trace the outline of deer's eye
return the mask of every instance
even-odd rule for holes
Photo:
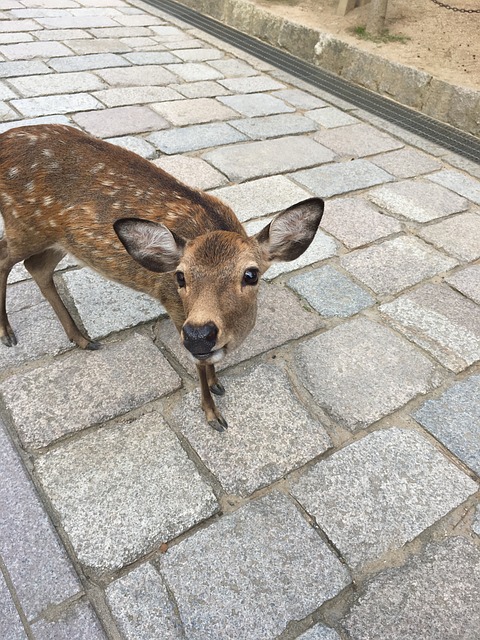
[[[185,279],[183,272],[179,271],[178,270],[175,274],[178,286],[181,288],[185,287],[186,284]]]
[[[254,268],[250,268],[252,269],[247,269],[244,273],[242,283],[244,285],[250,285],[248,286],[256,285],[258,282],[258,273],[259,275],[258,269]]]

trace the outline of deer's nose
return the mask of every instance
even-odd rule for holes
[[[183,327],[183,345],[195,356],[200,356],[210,354],[215,345],[218,334],[218,328],[213,322],[209,322],[203,325],[194,325],[186,323]]]

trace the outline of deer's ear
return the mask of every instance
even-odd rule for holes
[[[180,239],[176,238],[168,228],[162,224],[140,219],[130,218],[116,220],[113,226],[117,235],[129,254],[146,269],[156,272],[166,272],[175,270],[183,254],[184,244]]]
[[[259,232],[255,237],[261,246],[266,250],[269,261],[291,261],[297,258],[308,248],[314,237],[320,223],[324,209],[324,201],[319,198],[312,198],[294,205],[275,217],[272,222]]]

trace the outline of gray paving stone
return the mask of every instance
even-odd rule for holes
[[[432,157],[417,150],[405,148],[387,153],[371,158],[372,162],[394,176],[400,179],[410,178],[431,172],[439,169],[443,166],[439,161]]]
[[[181,49],[177,51],[172,51],[173,54],[179,58],[184,61],[195,62],[202,62],[210,60],[222,58],[224,54],[220,50],[212,48],[196,48],[192,49]]]
[[[150,413],[132,422],[86,434],[79,439],[56,448],[36,461],[36,471],[57,512],[81,563],[97,570],[118,569],[130,563],[214,513],[217,508],[217,502],[211,489],[198,473],[177,439],[158,413]]]
[[[238,59],[224,59],[220,60],[213,60],[209,62],[210,65],[222,73],[226,77],[245,77],[257,75],[258,71],[253,67],[242,60]]]
[[[291,114],[281,114],[262,117],[240,119],[231,121],[230,124],[244,133],[253,139],[263,139],[285,135],[290,135],[298,133],[305,133],[315,129],[315,125],[307,118],[301,115]]]
[[[74,316],[79,317],[82,325],[91,339],[101,338],[113,332],[117,332],[166,315],[166,310],[160,303],[149,296],[102,277],[87,268],[67,272],[59,276],[59,287],[65,293]]]
[[[19,120],[0,124],[0,133],[1,133],[15,127],[22,126],[27,126],[41,124],[65,124],[71,126],[71,122],[65,116],[59,115],[52,116],[48,116],[36,118]]]
[[[476,473],[480,475],[480,375],[474,375],[455,384],[444,392],[440,397],[426,401],[419,409],[412,414],[415,419],[428,430],[451,451]]]
[[[355,124],[359,122],[358,119],[335,107],[326,107],[307,111],[305,115],[321,126],[328,129],[346,126]],[[344,134],[348,136],[349,132],[348,131]]]
[[[396,215],[419,222],[427,222],[444,216],[463,211],[467,208],[468,203],[465,199],[453,194],[443,187],[421,180],[409,180],[401,182],[383,186],[370,192],[368,197],[380,207]]]
[[[35,75],[16,78],[9,81],[19,93],[26,98],[32,97],[75,92],[91,91],[103,88],[104,84],[98,77],[91,73],[85,72],[72,72],[74,73],[53,74],[48,76],[48,83],[44,75]]]
[[[317,624],[309,630],[299,636],[297,640],[341,640],[340,637],[336,631],[321,624]]]
[[[120,38],[126,38],[150,36],[152,35],[151,29],[146,27],[141,27],[116,26],[112,27],[89,28],[89,31],[92,36],[96,38],[111,38],[115,39]]]
[[[259,75],[240,78],[227,78],[223,80],[219,80],[219,83],[234,93],[245,94],[254,93],[264,91],[271,91],[286,88],[283,84],[274,79],[269,76]],[[277,97],[281,99],[280,96]]]
[[[420,236],[433,244],[437,247],[443,249],[458,259],[468,261],[472,261],[480,257],[480,216],[472,212],[467,212],[424,228],[420,232]]]
[[[307,300],[307,302],[323,316],[328,317],[348,317],[375,303],[375,299],[365,291],[330,265],[326,265],[317,269],[294,277],[289,280],[288,285]]]
[[[106,83],[112,86],[125,86],[129,87],[140,86],[162,86],[177,82],[176,76],[160,65],[137,65],[137,66],[118,68],[114,68],[102,70],[98,70],[97,73]]]
[[[24,42],[30,42],[34,41],[33,35],[30,33],[14,32],[9,33],[0,33],[0,44],[14,44]]]
[[[334,157],[332,153],[306,136],[290,136],[278,139],[252,142],[209,151],[202,157],[228,176],[231,181],[243,181],[253,178],[266,176],[282,172],[293,171],[301,168],[332,161]]]
[[[261,488],[269,485],[327,450],[332,443],[321,424],[312,419],[296,397],[285,373],[270,365],[261,364],[240,375],[223,379],[228,394],[217,403],[230,428],[223,434],[203,428],[204,416],[198,402],[198,392],[189,393],[173,413],[174,420],[208,468],[218,479],[227,493],[246,496]]]
[[[183,62],[180,64],[172,64],[168,65],[168,69],[177,76],[188,82],[193,82],[211,80],[215,80],[223,77],[223,74],[218,71],[207,64],[200,62]]]
[[[187,637],[192,640],[226,637],[242,637],[251,640],[266,640],[275,638],[283,631],[290,620],[303,618],[346,586],[350,580],[346,570],[314,530],[302,518],[285,496],[276,493],[252,502],[170,549],[160,561],[160,568],[174,594]]]
[[[357,318],[334,328],[301,344],[296,350],[295,365],[301,380],[319,405],[331,414],[333,418],[352,431],[360,428],[364,428],[396,410],[419,394],[425,394],[440,384],[442,377],[440,370],[408,342],[398,337],[389,329],[364,318]]]
[[[169,52],[159,51],[136,51],[134,52],[125,54],[123,57],[130,62],[136,65],[146,65],[151,64],[160,65],[180,62],[178,58]]]
[[[381,558],[385,553],[400,548],[464,501],[477,490],[477,484],[445,458],[433,445],[417,432],[394,428],[370,433],[361,440],[349,445],[309,470],[292,489],[292,493],[314,518],[352,568],[357,568],[368,562]]]
[[[200,81],[196,82],[176,85],[171,85],[171,88],[177,91],[184,96],[189,98],[215,97],[221,95],[226,95],[230,92],[215,81]]]
[[[0,100],[2,101],[4,100],[8,100],[12,98],[17,98],[18,96],[1,81],[0,82]]]
[[[28,61],[0,62],[0,77],[4,78],[40,74],[52,73],[50,68],[45,63],[40,60],[30,60]]]
[[[36,32],[36,38],[41,41],[50,41],[55,40],[60,41],[64,41],[80,39],[86,39],[91,38],[92,42],[93,39],[87,31],[80,29],[60,29],[56,30],[44,30]],[[70,41],[68,45],[71,49],[70,45]]]
[[[183,640],[184,637],[180,621],[169,598],[165,585],[160,575],[149,563],[135,569],[125,576],[110,584],[105,591],[108,604],[117,623],[126,640],[159,640]]]
[[[453,258],[449,258],[433,249],[422,241],[412,236],[401,236],[377,245],[358,250],[341,257],[340,261],[342,266],[377,293],[381,295],[389,295],[397,293],[410,286],[435,275],[453,268],[457,263]]]
[[[45,300],[38,287],[31,281],[27,282],[21,282],[9,286],[7,292],[7,313],[9,314],[33,307],[45,301]]]
[[[374,241],[391,234],[401,232],[402,226],[398,221],[380,213],[367,201],[361,198],[339,198],[327,202],[324,215],[322,219],[322,227],[340,240],[349,248],[355,248]]]
[[[123,136],[125,137],[110,138],[107,141],[127,149],[145,158],[150,159],[156,155],[156,150],[152,145],[142,138],[133,136]]]
[[[2,573],[0,573],[0,637],[9,639],[10,640],[27,640],[27,636],[11,595],[3,577]]]
[[[170,88],[165,87],[143,86],[138,87],[127,87],[97,91],[93,93],[94,96],[110,107],[122,106],[134,104],[141,104],[183,99],[182,95]]]
[[[216,190],[211,193],[224,201],[234,210],[237,216],[242,222],[281,211],[296,203],[311,197],[309,193],[284,176],[272,176],[265,178],[261,178],[244,184],[225,187]]]
[[[148,141],[155,145],[161,152],[168,154],[173,154],[220,146],[246,140],[246,136],[224,122],[190,126],[152,134],[148,137]]]
[[[168,128],[170,125],[165,119],[147,107],[143,106],[124,106],[76,114],[72,119],[79,125],[89,133],[100,138],[106,138],[137,133],[146,132]]]
[[[142,13],[138,15],[123,15],[115,16],[116,21],[123,25],[130,26],[148,26],[152,25],[161,24],[161,20],[154,16]]]
[[[480,303],[480,265],[471,265],[461,270],[446,278],[446,282],[462,293],[470,298],[479,305]]]
[[[292,175],[295,180],[308,188],[319,197],[328,197],[353,191],[392,181],[393,177],[367,160],[354,160],[349,162],[334,163],[328,166],[299,171]],[[331,159],[335,158],[332,154]]]
[[[323,322],[318,315],[304,309],[294,294],[280,286],[263,283],[260,287],[258,299],[258,313],[256,325],[243,344],[234,352],[228,355],[226,359],[215,367],[220,370],[243,361],[307,334],[323,326]],[[196,370],[181,343],[171,320],[164,320],[157,326],[157,337],[175,356],[186,370],[196,376]],[[295,324],[291,321],[295,317]]]
[[[37,23],[38,22],[44,27],[48,29],[58,29],[77,28],[88,29],[104,27],[105,28],[110,27],[114,28],[119,24],[107,16],[103,15],[78,16],[70,15],[64,15],[66,16],[58,17],[36,18]]]
[[[327,103],[315,96],[299,89],[283,89],[285,90],[276,91],[273,95],[300,109],[316,109],[322,107],[327,106]]]
[[[21,99],[11,101],[12,106],[16,109],[23,115],[29,118],[53,114],[62,114],[81,111],[83,110],[102,109],[103,105],[97,100],[87,93],[75,93],[73,94],[62,94],[51,96]]]
[[[228,182],[227,178],[209,165],[202,159],[178,155],[160,158],[154,162],[155,165],[173,175],[182,182],[196,189],[206,190],[221,186]]]
[[[478,535],[480,536],[480,507],[478,506],[477,506],[473,523],[472,527],[474,532]]]
[[[412,558],[404,566],[384,571],[369,581],[361,596],[355,603],[343,624],[349,635],[357,640],[383,639],[387,628],[389,640],[433,640],[439,638],[443,640],[476,640],[480,623],[480,612],[477,604],[480,598],[480,583],[479,552],[471,542],[463,538],[452,538],[438,544],[430,544],[423,554]]]
[[[480,181],[453,170],[443,170],[429,177],[429,180],[441,185],[470,200],[480,205]]]
[[[77,55],[83,55],[101,53],[118,53],[129,52],[132,48],[129,43],[117,38],[110,38],[104,37],[100,39],[95,39],[92,37],[89,39],[82,39],[69,41],[68,45]]]
[[[314,139],[342,156],[353,157],[363,157],[400,148],[405,145],[401,142],[371,126],[366,124],[356,124],[346,131],[341,128],[325,131],[321,131],[314,135]]]
[[[0,523],[0,552],[27,619],[34,618],[50,605],[57,604],[81,591],[81,586],[65,551],[23,466],[8,437],[3,425],[0,422],[0,505],[2,516]],[[11,637],[8,633],[1,633],[0,637],[7,639]],[[0,616],[0,632],[2,628],[2,616]]]
[[[218,100],[247,117],[263,116],[281,113],[286,113],[296,111],[291,107],[281,100],[269,94],[261,93],[250,93],[246,94],[219,97]]]
[[[178,102],[164,102],[151,104],[151,107],[175,126],[182,126],[232,119],[238,115],[233,110],[221,104],[215,98],[197,98],[195,99],[184,99]]]
[[[150,340],[140,335],[135,335],[123,341],[106,345],[94,353],[77,351],[61,361],[55,361],[38,369],[10,377],[0,385],[0,391],[24,446],[38,448],[62,436],[105,421],[167,394],[179,388],[180,379]]]
[[[47,620],[42,619],[32,625],[32,629],[35,634],[35,640],[64,640],[66,637],[69,640],[108,640],[97,617],[93,609],[90,604],[84,601],[81,601],[74,604],[68,609],[53,619]]]
[[[51,42],[30,42],[0,46],[0,53],[10,60],[31,60],[35,58],[49,58],[73,55],[71,50],[61,43],[53,41]]]
[[[88,55],[72,56],[64,58],[58,58],[50,62],[51,66],[58,72],[65,72],[82,71],[96,69],[103,69],[111,67],[119,67],[128,66],[129,62],[123,57],[113,53],[97,53]]]
[[[402,295],[392,302],[383,305],[379,308],[383,315],[393,326],[430,353],[445,366],[454,371],[459,372],[480,359],[480,307],[445,285],[433,284],[426,284],[419,288]]]

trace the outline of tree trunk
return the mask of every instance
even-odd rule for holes
[[[367,33],[377,36],[381,34],[384,29],[388,0],[372,0],[371,2],[366,29]]]

